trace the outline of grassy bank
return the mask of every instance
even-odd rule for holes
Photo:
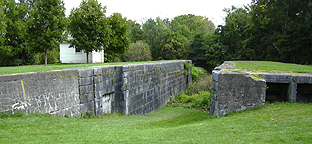
[[[253,70],[264,71],[271,72],[290,73],[312,73],[312,66],[304,65],[292,64],[276,62],[264,61],[234,61],[234,66],[242,69]]]
[[[177,107],[172,107],[168,106],[145,116],[134,116],[108,115],[101,118],[92,118],[88,119],[78,118],[67,118],[38,114],[32,114],[25,116],[18,117],[0,118],[0,143],[275,143],[312,143],[312,104],[288,103],[275,103],[273,104],[267,104],[263,107],[232,114],[218,118],[209,118],[208,113],[204,111]]]
[[[138,64],[151,63],[162,62],[173,61],[177,61],[175,60],[168,60],[166,61],[154,61],[136,62],[122,62],[106,63],[102,63],[84,64],[49,64],[48,66],[40,65],[34,65],[7,67],[0,67],[0,75],[9,74],[21,73],[36,72],[48,71],[55,70],[62,70],[70,68],[83,68],[99,66],[103,66],[118,65]]]

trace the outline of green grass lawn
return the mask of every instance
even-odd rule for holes
[[[292,103],[276,103],[272,104],[266,104],[265,106],[241,112],[234,113],[218,118],[209,118],[208,112],[198,110],[179,107],[170,107],[168,106],[149,114],[145,116],[124,116],[115,114],[105,116],[101,118],[92,118],[88,119],[80,118],[67,118],[51,116],[46,114],[31,114],[26,116],[18,117],[0,118],[0,143],[180,143],[275,143],[312,143],[312,104]]]
[[[253,70],[264,71],[271,72],[290,73],[312,73],[312,66],[304,65],[292,64],[276,62],[266,61],[234,61],[234,66],[242,69]]]
[[[135,64],[152,63],[161,62],[174,61],[178,61],[176,60],[167,60],[165,61],[154,61],[136,62],[124,62],[106,63],[102,63],[84,64],[49,64],[48,66],[40,65],[34,65],[20,66],[4,67],[0,67],[0,75],[9,74],[21,73],[36,72],[48,71],[55,70],[63,70],[69,68],[85,68],[95,66],[101,66],[118,65],[122,65]]]

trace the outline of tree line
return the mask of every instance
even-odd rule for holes
[[[105,61],[109,62],[120,61],[170,60],[175,59],[191,59],[195,65],[203,67],[209,70],[226,60],[265,60],[304,64],[312,64],[312,4],[311,0],[292,1],[288,0],[252,0],[250,4],[241,8],[232,7],[223,10],[227,13],[225,24],[217,27],[206,17],[189,14],[175,17],[171,20],[158,18],[149,18],[141,24],[135,21],[129,20],[117,12],[109,17],[105,17],[106,7],[93,0],[83,0],[78,8],[73,9],[67,19],[64,13],[64,3],[60,0],[51,0],[47,1],[35,0],[21,0],[16,4],[14,0],[0,1],[2,6],[0,10],[0,34],[0,66],[33,64],[37,61],[44,62],[57,62],[58,46],[59,42],[66,40],[68,35],[72,36],[70,40],[71,46],[89,52],[93,50],[105,50]]]

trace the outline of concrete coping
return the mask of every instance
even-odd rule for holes
[[[217,79],[217,74],[222,73],[239,73],[243,74],[248,75],[254,79],[257,80],[265,80],[266,82],[273,83],[291,83],[308,84],[312,84],[312,74],[304,73],[281,73],[271,72],[252,70],[240,69],[236,67],[234,67],[234,62],[232,61],[225,61],[223,64],[217,67],[213,70],[213,78],[215,81],[219,81]]]

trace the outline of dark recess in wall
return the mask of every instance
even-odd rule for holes
[[[275,102],[286,102],[287,100],[287,93],[289,84],[285,83],[265,83],[267,84],[266,97],[265,101],[270,103]]]
[[[297,87],[297,102],[301,102],[308,103],[312,102],[312,84],[298,84]]]

